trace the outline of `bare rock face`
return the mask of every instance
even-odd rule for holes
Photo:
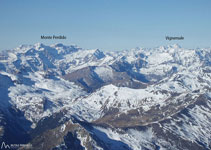
[[[101,67],[93,66],[91,67],[87,67],[83,68],[71,73],[65,75],[65,76],[62,77],[67,80],[75,83],[83,88],[89,92],[92,92],[106,85],[112,84],[121,87],[128,87],[136,89],[141,88],[145,88],[147,85],[148,81],[143,78],[145,77],[142,75],[141,74],[136,76],[131,73],[123,71],[119,72],[115,71],[116,70],[111,67]],[[101,74],[98,74],[98,70],[102,69],[101,70],[105,69],[106,71],[109,70],[110,74],[107,76],[106,77],[106,72],[105,71],[105,76],[101,76]],[[143,76],[143,77],[142,77],[144,81],[142,81],[141,76]],[[139,75],[139,79],[138,77]]]

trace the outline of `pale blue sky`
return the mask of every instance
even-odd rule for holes
[[[39,42],[46,44],[60,43],[61,42],[65,44],[76,44],[83,48],[99,48],[103,50],[118,50],[134,48],[138,46],[143,47],[154,47],[162,45],[167,45],[177,43],[184,47],[190,48],[201,47],[211,47],[211,0],[0,0],[0,50],[5,49],[14,48],[21,44],[33,44]],[[67,36],[67,40],[40,40],[41,35],[54,35],[63,35]],[[185,40],[183,41],[165,41],[165,35],[172,36],[184,36]]]

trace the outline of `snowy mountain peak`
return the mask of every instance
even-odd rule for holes
[[[174,45],[170,45],[167,47],[171,48],[178,49],[182,47],[178,44],[172,44]]]
[[[64,47],[66,46],[61,43],[58,43],[52,46],[57,47]]]
[[[35,43],[34,45],[35,49],[40,50],[38,49],[44,48],[47,46],[42,43]]]

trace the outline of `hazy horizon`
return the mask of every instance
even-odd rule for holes
[[[181,48],[188,49],[194,49],[201,48],[199,49],[207,48],[211,48],[211,46],[203,47],[185,47],[177,43],[163,45],[159,45],[150,47],[138,46],[136,46],[126,49],[127,48],[123,49],[119,49],[121,50],[117,49],[112,50],[106,49],[102,49],[95,47],[97,48],[85,48],[80,46],[80,45],[73,43],[67,44],[63,44],[65,43],[59,42],[55,43],[47,44],[40,42],[36,42],[38,43],[26,44],[21,44],[9,49],[5,49],[0,50],[0,51],[4,51],[5,50],[5,51],[10,50],[17,48],[21,46],[35,46],[37,44],[42,44],[46,46],[52,46],[58,44],[62,44],[66,46],[72,46],[70,45],[76,46],[83,49],[88,50],[94,49],[98,49],[105,52],[114,51],[112,52],[119,51],[130,50],[138,48],[148,49],[152,49],[157,48],[164,46],[165,47],[177,45],[181,47]]]

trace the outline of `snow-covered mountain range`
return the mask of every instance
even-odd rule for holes
[[[71,149],[75,150],[80,149],[130,150],[151,149],[211,149],[211,48],[186,49],[177,45],[163,46],[151,49],[141,48],[136,48],[131,50],[115,52],[103,52],[98,49],[90,50],[83,49],[74,45],[68,46],[61,44],[57,44],[48,46],[40,43],[33,45],[22,45],[12,50],[0,51],[0,140],[12,144],[32,143],[32,149]]]

